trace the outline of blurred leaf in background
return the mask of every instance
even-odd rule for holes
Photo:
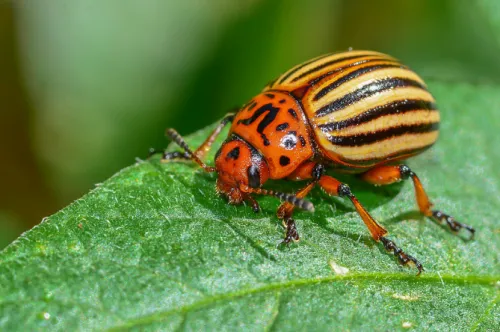
[[[6,68],[2,77],[2,120],[0,124],[4,162],[0,164],[0,175],[5,178],[0,205],[1,227],[11,229],[10,234],[17,234],[81,195],[94,185],[146,153],[149,147],[165,147],[164,128],[171,125],[186,134],[213,122],[233,107],[243,104],[273,78],[294,64],[323,53],[353,48],[379,50],[398,57],[424,76],[444,80],[478,82],[499,82],[500,64],[497,59],[500,49],[500,12],[495,1],[395,1],[344,0],[278,1],[251,0],[185,1],[35,1],[15,2],[15,11],[5,5],[1,7],[0,25],[7,28],[1,31],[1,59]],[[9,235],[0,240],[1,248],[13,237]]]

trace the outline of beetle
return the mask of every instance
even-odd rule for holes
[[[294,207],[314,212],[314,205],[303,198],[317,185],[330,196],[347,197],[352,203],[375,241],[381,242],[386,250],[393,253],[401,265],[414,265],[420,275],[424,268],[416,258],[408,254],[387,237],[387,230],[376,221],[360,203],[348,185],[325,173],[327,171],[357,174],[364,180],[375,185],[386,185],[408,179],[412,179],[418,208],[423,215],[449,227],[456,234],[462,229],[469,231],[472,239],[475,232],[473,228],[438,210],[434,210],[418,176],[402,161],[418,154],[432,146],[438,138],[440,115],[433,98],[422,79],[414,72],[391,56],[372,51],[350,51],[341,53],[327,54],[295,66],[267,85],[263,91],[234,113],[229,113],[194,152],[174,129],[166,129],[166,135],[185,151],[164,152],[162,160],[187,159],[194,161],[206,171],[217,173],[216,189],[218,194],[226,196],[230,204],[238,204],[247,201],[257,213],[260,207],[251,194],[275,196],[283,201],[277,211],[278,218],[282,219],[285,230],[284,245],[300,239],[293,216]],[[290,194],[262,188],[268,179],[308,180],[307,184],[294,194]],[[214,166],[208,166],[203,160],[216,138],[227,124],[231,124],[228,136],[216,154]]]

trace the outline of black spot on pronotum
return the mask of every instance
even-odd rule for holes
[[[258,188],[260,185],[260,174],[259,169],[256,165],[252,165],[247,169],[248,181],[248,185],[252,188]]]
[[[249,125],[258,119],[262,114],[267,113],[264,117],[259,123],[257,127],[257,132],[260,133],[263,140],[263,144],[266,146],[270,146],[270,143],[266,136],[263,132],[267,126],[273,122],[276,117],[278,112],[280,108],[273,107],[273,103],[269,103],[262,106],[254,112],[250,118],[238,120],[238,124]]]
[[[282,131],[288,128],[289,126],[289,124],[287,123],[281,123],[283,124],[279,124],[276,128],[277,131]]]
[[[288,111],[291,116],[296,119],[298,119],[298,117],[295,111],[295,110],[290,108]]]
[[[305,138],[301,135],[299,135],[299,139],[302,147],[305,147],[306,143]]]
[[[261,134],[262,140],[263,138],[263,143],[265,146],[269,146],[270,144],[270,142],[265,135],[266,134]]]
[[[282,99],[278,102],[281,104],[285,103],[285,99]]]
[[[240,148],[238,147],[236,147],[227,153],[226,157],[230,159],[234,159],[234,160],[238,159],[240,151]]]
[[[289,164],[290,162],[290,158],[286,156],[280,156],[279,162],[281,166],[285,166]]]
[[[267,97],[272,99],[276,96],[275,95],[270,93],[266,93],[265,96],[267,96]]]

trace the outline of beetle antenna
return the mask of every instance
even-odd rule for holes
[[[286,193],[269,190],[258,188],[245,187],[243,191],[250,193],[256,193],[256,194],[272,196],[276,197],[283,201],[290,203],[297,207],[313,213],[315,209],[313,204],[310,201],[300,198],[293,194]]]

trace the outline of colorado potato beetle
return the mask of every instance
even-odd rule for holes
[[[435,143],[438,137],[440,115],[433,97],[420,77],[393,57],[373,51],[350,51],[342,53],[327,54],[295,66],[266,86],[263,91],[234,113],[227,114],[203,143],[193,152],[175,129],[167,129],[166,133],[184,152],[164,152],[162,161],[180,158],[193,160],[206,171],[218,173],[216,189],[219,194],[226,196],[230,204],[248,203],[258,212],[260,207],[251,194],[270,195],[283,200],[277,211],[278,218],[282,219],[286,231],[283,243],[300,240],[292,212],[295,207],[314,212],[314,205],[303,198],[317,185],[329,195],[347,197],[352,203],[374,239],[395,255],[401,265],[413,264],[421,274],[423,266],[417,259],[406,253],[387,237],[387,230],[374,220],[351,191],[349,186],[326,174],[326,171],[356,173],[367,182],[377,185],[385,185],[408,179],[413,180],[417,204],[421,213],[456,232],[464,228],[473,236],[475,229],[440,211],[431,209],[432,205],[417,175],[407,166],[398,162],[421,153]],[[293,195],[262,188],[268,179],[308,180],[307,184]],[[207,166],[203,160],[216,138],[227,124],[231,124],[228,136],[216,154],[214,166]]]

